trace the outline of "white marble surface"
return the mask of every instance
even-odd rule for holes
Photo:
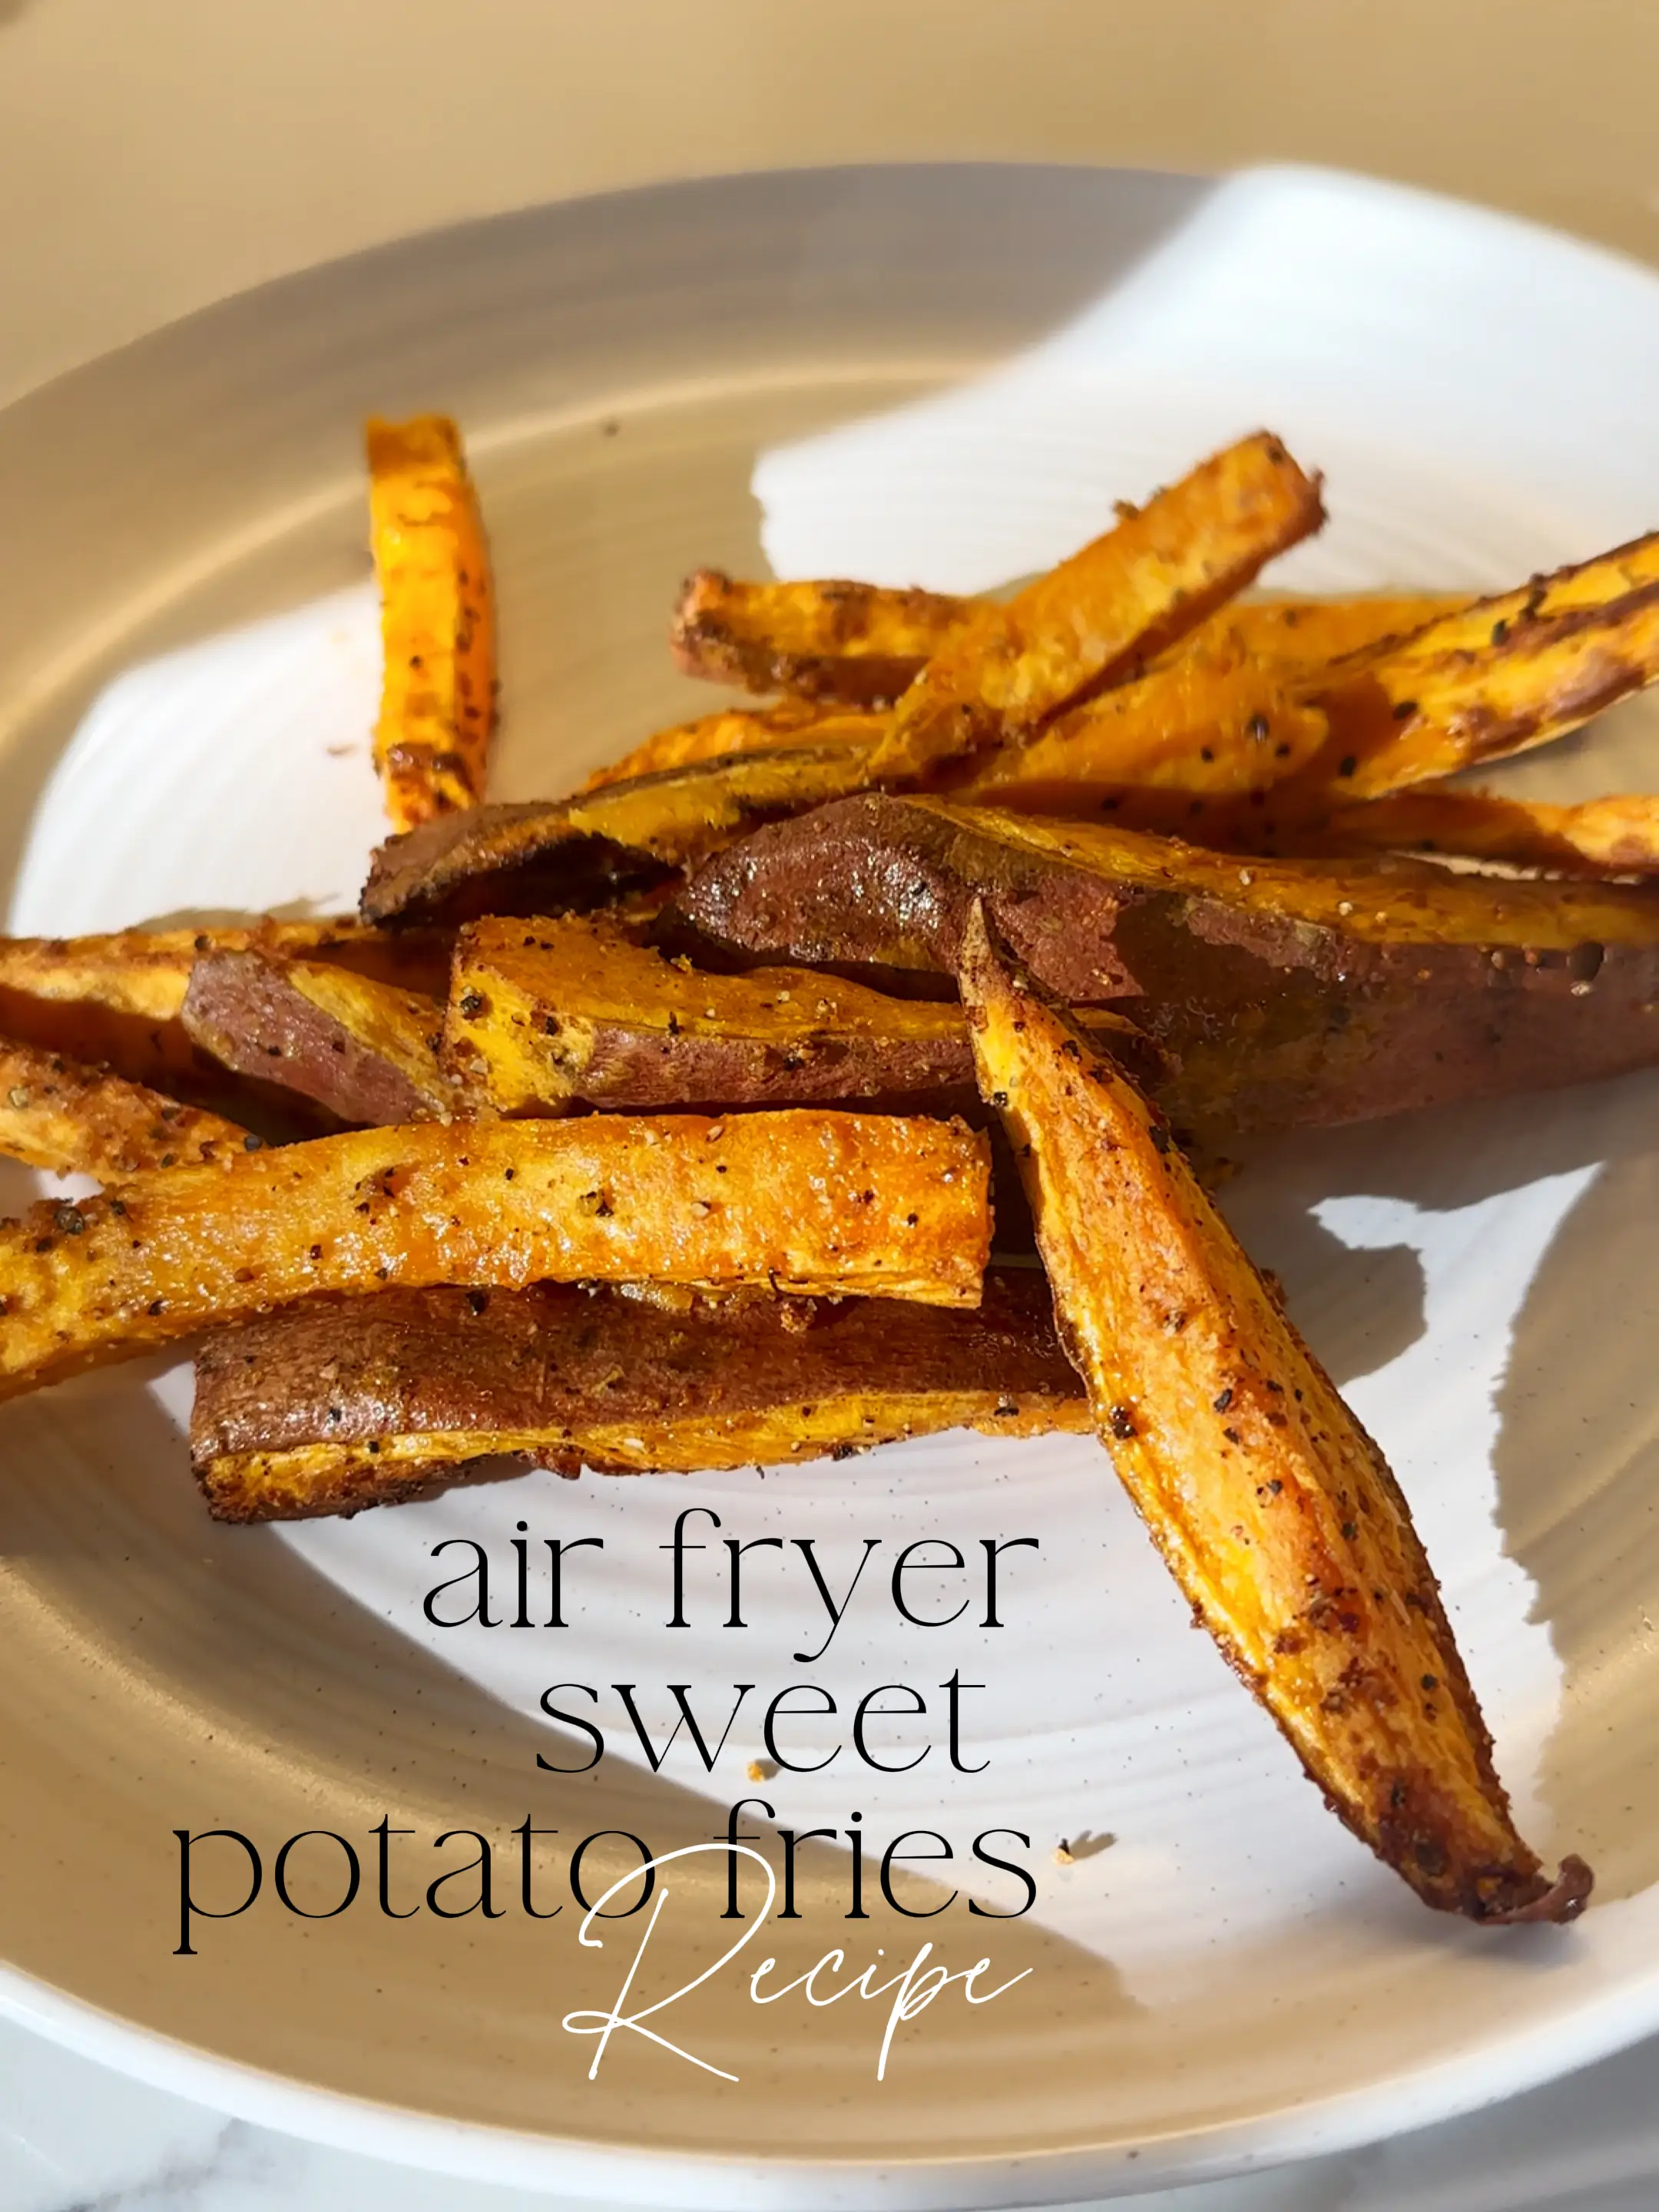
[[[0,2020],[0,2212],[579,2212],[576,2199],[460,2181],[306,2143],[130,2081]],[[1650,2212],[1659,2197],[1659,2040],[1505,2106],[1337,2159],[1132,2200],[1146,2212]]]

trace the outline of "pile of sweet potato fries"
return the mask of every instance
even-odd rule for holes
[[[519,1462],[574,1472],[708,1468],[815,1457],[965,1424],[994,1435],[1096,1430],[1185,1594],[1343,1820],[1432,1905],[1487,1921],[1573,1917],[1590,1885],[1575,1858],[1553,1881],[1516,1833],[1436,1584],[1391,1474],[1206,1195],[1218,1168],[1251,1137],[1612,1075],[1659,1061],[1658,800],[1633,796],[1553,808],[1484,796],[1446,778],[1559,736],[1659,674],[1659,535],[1493,598],[1242,599],[1271,561],[1322,526],[1321,486],[1265,433],[1223,451],[1005,602],[833,581],[744,584],[705,570],[685,586],[671,635],[683,671],[769,698],[659,732],[562,798],[488,804],[495,630],[485,536],[455,427],[436,417],[369,428],[371,533],[382,592],[386,676],[374,751],[395,832],[374,855],[357,918],[0,944],[0,1152],[103,1186],[0,1225],[0,1396],[186,1338],[198,1340],[192,1457],[211,1511],[240,1521],[352,1511]]]

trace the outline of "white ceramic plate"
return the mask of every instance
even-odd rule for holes
[[[0,1576],[9,1685],[0,1705],[0,2002],[88,2050],[257,2118],[455,2169],[655,2203],[996,2204],[1185,2179],[1413,2126],[1580,2064],[1659,2024],[1659,1774],[1651,1356],[1657,1078],[1306,1139],[1253,1168],[1228,1206],[1399,1471],[1437,1568],[1528,1834],[1597,1866],[1597,1903],[1575,1929],[1486,1933],[1431,1917],[1335,1825],[1182,1610],[1092,1444],[935,1439],[848,1465],[678,1482],[532,1480],[289,1533],[216,1529],[191,1494],[178,1431],[188,1376],[126,1370],[8,1407],[0,1425]],[[9,520],[0,708],[13,930],[60,933],[257,906],[325,911],[350,902],[379,824],[366,749],[377,653],[356,441],[362,414],[444,405],[465,422],[495,548],[505,641],[501,796],[544,792],[707,696],[669,673],[660,633],[673,586],[697,562],[980,588],[1049,562],[1094,532],[1108,509],[1262,421],[1328,471],[1332,525],[1272,579],[1311,587],[1494,586],[1634,534],[1659,514],[1659,283],[1636,269],[1511,222],[1351,179],[1279,170],[1211,185],[1105,172],[946,169],[828,173],[659,190],[540,212],[407,244],[251,295],[102,362],[0,416]],[[538,1904],[559,1897],[569,1841],[626,1829],[662,1853],[720,1832],[732,1799],[759,1796],[785,1828],[837,1832],[800,1852],[799,1910],[655,2023],[720,2076],[625,2033],[604,2055],[561,2022],[614,1998],[645,1917],[579,1946],[576,1912],[526,1921],[508,1862],[500,1919],[383,1918],[374,1901],[374,1823],[411,1829],[424,1880],[459,1861],[441,1832],[553,1828]],[[176,1830],[224,1826],[275,1847],[307,1828],[355,1837],[369,1864],[362,1900],[309,1923],[263,1900],[176,1959]],[[422,1616],[437,1543],[471,1538],[507,1567],[519,1523],[530,1539],[587,1537],[565,1629],[437,1628]],[[896,1972],[922,1944],[1008,1993],[978,2008],[948,1990],[879,2056],[890,2002],[755,2006],[744,1978],[766,1952],[799,1972],[830,1948]],[[1000,1620],[921,1629],[896,1617],[884,1570],[904,1543],[1032,1538],[1004,1558]],[[935,1918],[848,1918],[852,1827],[873,1840],[932,1828],[951,1841],[961,1895]],[[1652,787],[1653,714],[1642,702],[1509,776],[1552,794]],[[684,1859],[641,1984],[665,1995],[731,1942],[723,1869]],[[793,1680],[826,1687],[844,1717],[794,1723],[824,1771],[751,1781],[763,1698]],[[710,1774],[680,1741],[657,1776],[626,1746],[625,1682],[660,1741],[678,1681],[715,1727],[752,1682]],[[857,1765],[844,1714],[878,1684],[917,1685],[931,1711],[871,1740],[903,1773]],[[690,1503],[721,1516],[690,1567],[692,1627],[668,1628],[664,1543]],[[870,1537],[881,1547],[826,1653],[797,1539],[811,1538],[841,1589]],[[537,1768],[582,1743],[538,1712],[552,1682],[612,1745],[597,1771],[570,1780]],[[1038,1897],[1026,1917],[998,1920],[1021,1887],[969,1855],[975,1836],[1017,1829]],[[725,1627],[724,1540],[783,1540],[745,1559],[744,1628]],[[294,1863],[301,1902],[330,1904],[326,1843]],[[942,1712],[953,1672],[963,1683],[962,1767],[951,1766]],[[915,1911],[947,1896],[913,1874],[896,1893]],[[957,1601],[921,1577],[914,1610]]]

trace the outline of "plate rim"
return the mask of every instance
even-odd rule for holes
[[[1005,2208],[1077,2204],[1088,2195],[1126,2196],[1224,2179],[1341,2153],[1492,2108],[1612,2056],[1659,2029],[1659,1962],[1611,2002],[1594,1998],[1504,2040],[1480,2044],[1474,2060],[1454,2069],[1443,2062],[1269,2114],[1185,2130],[1137,2145],[1103,2143],[957,2159],[742,2160],[705,2151],[627,2147],[461,2119],[362,2098],[229,2058],[105,2011],[0,1961],[0,2014],[86,2058],[239,2119],[337,2149],[504,2186],[544,2189],[659,2212],[805,2212],[854,2203],[882,2212],[1000,2212]],[[1573,2038],[1572,2057],[1559,2063],[1564,2034]]]

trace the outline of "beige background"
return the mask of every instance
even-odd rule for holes
[[[1275,156],[1343,164],[1499,203],[1659,259],[1659,144],[1651,123],[1659,46],[1656,0],[466,0],[459,7],[400,0],[0,0],[0,400],[149,327],[262,279],[414,229],[593,188],[695,173],[860,158],[997,156],[1212,168]]]

